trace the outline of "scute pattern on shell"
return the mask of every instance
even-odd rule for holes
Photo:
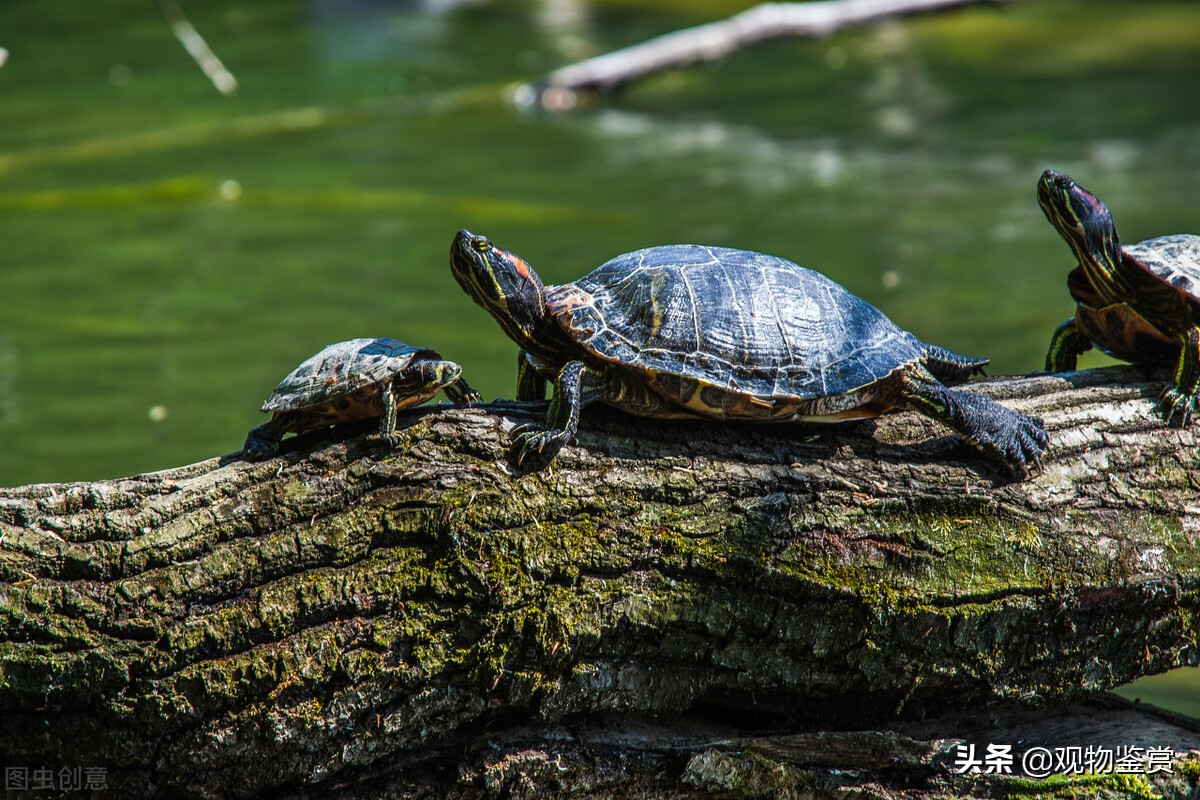
[[[874,307],[825,276],[778,257],[749,251],[692,245],[649,248],[616,257],[572,284],[547,288],[547,300],[563,327],[596,357],[639,371],[652,382],[657,374],[682,375],[719,391],[773,398],[815,398],[850,392],[883,379],[924,356],[924,346]]]
[[[1189,234],[1173,234],[1149,239],[1130,245],[1124,245],[1123,250],[1127,255],[1149,272],[1200,304],[1200,236]]]
[[[408,367],[417,358],[441,358],[435,351],[413,347],[398,340],[387,338],[361,338],[329,345],[302,363],[281,382],[262,407],[262,411],[285,411],[315,406],[389,379]]]

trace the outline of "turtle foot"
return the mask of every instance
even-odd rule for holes
[[[990,402],[983,406],[988,414],[980,419],[980,423],[973,431],[962,431],[970,443],[983,453],[1003,462],[1014,480],[1023,480],[1040,470],[1040,458],[1048,447],[1049,439],[1042,420],[1012,410],[998,403]]]
[[[1174,385],[1168,385],[1160,395],[1157,407],[1160,414],[1168,426],[1178,428],[1186,427],[1190,422],[1197,405],[1197,395],[1186,393]]]
[[[959,433],[981,452],[1003,463],[1014,478],[1023,479],[1039,467],[1041,457],[1048,445],[1049,438],[1042,421],[1013,410],[984,395],[948,389],[941,384],[920,373],[906,375],[906,402],[910,407],[944,423]]]
[[[567,430],[549,429],[540,425],[530,424],[517,427],[513,430],[510,456],[515,464],[524,471],[536,471],[548,465],[565,445],[569,442],[571,435]]]
[[[260,461],[273,456],[279,451],[279,441],[264,435],[260,428],[252,429],[247,436],[240,454],[244,459],[251,461]]]
[[[996,455],[1005,461],[1014,477],[1018,479],[1024,479],[1033,471],[1040,469],[1040,458],[1048,447],[1049,439],[1042,420],[999,406],[1011,417],[1001,431],[987,443],[995,450]]]

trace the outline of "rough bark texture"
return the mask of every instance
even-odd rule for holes
[[[507,430],[535,413],[515,403],[467,410],[435,408],[402,419],[404,442],[392,451],[362,429],[302,436],[279,457],[256,465],[228,457],[127,480],[0,489],[0,764],[104,766],[112,796],[534,797],[825,797],[854,786],[875,797],[1116,795],[1182,797],[1195,786],[1196,761],[1177,761],[1172,775],[1081,777],[1068,784],[953,775],[950,748],[958,740],[1168,746],[1183,752],[1200,746],[1193,726],[1097,699],[1097,693],[1133,678],[1197,661],[1200,564],[1197,433],[1163,428],[1151,409],[1162,383],[1131,367],[977,383],[971,387],[1045,419],[1053,441],[1039,476],[1009,484],[975,451],[914,412],[837,428],[761,427],[642,420],[589,408],[579,435],[548,471],[514,477],[506,460]],[[1096,740],[1068,741],[1082,718],[1094,723]]]
[[[577,105],[580,94],[611,93],[632,82],[658,72],[723,58],[736,51],[775,39],[790,37],[821,38],[844,28],[860,26],[899,16],[936,12],[978,4],[999,5],[1007,0],[823,0],[818,2],[790,3],[762,3],[727,19],[666,34],[643,43],[588,59],[556,70],[537,85],[526,85],[517,90],[514,100],[521,105],[539,105],[549,110],[563,110]]]

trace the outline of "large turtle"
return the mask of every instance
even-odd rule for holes
[[[360,338],[329,345],[302,363],[281,382],[262,407],[262,412],[274,412],[271,421],[250,430],[241,453],[252,460],[266,458],[277,452],[280,441],[286,432],[300,432],[336,424],[380,417],[380,437],[391,447],[396,444],[395,425],[398,411],[421,403],[443,392],[457,405],[467,405],[481,399],[460,376],[461,368],[454,362],[443,360],[436,351],[415,347],[391,338]]]
[[[944,384],[964,382],[987,362],[923,343],[894,324],[877,309],[822,275],[777,257],[749,251],[693,245],[655,247],[618,256],[573,283],[546,287],[526,262],[477,235],[461,229],[451,247],[451,268],[457,280],[522,349],[518,379],[519,399],[544,399],[545,379],[553,380],[553,396],[545,423],[515,430],[512,456],[519,466],[530,469],[548,462],[575,433],[582,407],[598,400],[636,414],[654,417],[707,417],[768,422],[830,422],[874,417],[895,406],[911,408],[949,425],[983,452],[1002,460],[1016,475],[1024,475],[1046,447],[1047,437],[1041,423],[981,395],[951,390]]]
[[[1096,346],[1114,357],[1137,363],[1173,367],[1173,380],[1160,395],[1158,410],[1170,427],[1185,427],[1196,409],[1200,374],[1200,236],[1188,234],[1166,235],[1122,247],[1111,213],[1105,204],[1066,175],[1047,169],[1038,181],[1038,202],[1049,221],[1070,246],[1079,264],[1068,276],[1068,289],[1077,303],[1076,316],[1060,325],[1053,334],[1046,360],[1047,371],[1076,370],[1078,355]]]

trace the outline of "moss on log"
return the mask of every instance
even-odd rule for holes
[[[913,720],[943,720],[960,732],[986,705],[1084,709],[1131,735],[1162,720],[1137,709],[1083,706],[1109,687],[1199,659],[1200,563],[1197,433],[1164,428],[1151,411],[1161,383],[1131,367],[990,381],[971,387],[1045,419],[1052,441],[1040,475],[1009,483],[971,448],[921,416],[905,412],[857,425],[813,428],[661,423],[590,408],[575,443],[547,471],[514,477],[505,457],[508,429],[536,414],[528,405],[428,409],[401,420],[403,442],[389,450],[362,429],[300,436],[278,457],[257,465],[228,457],[129,479],[0,489],[0,750],[7,765],[102,766],[117,797],[244,797],[312,791],[328,796],[808,797],[836,795],[838,764],[787,736],[877,729],[842,743],[867,764],[841,763],[885,796],[902,788],[966,797],[969,787],[947,767],[944,743],[960,733]],[[1200,746],[1187,723],[1171,723],[1169,739],[1180,752]],[[980,797],[1039,792],[977,777]],[[1168,778],[1190,792],[1186,758]]]

